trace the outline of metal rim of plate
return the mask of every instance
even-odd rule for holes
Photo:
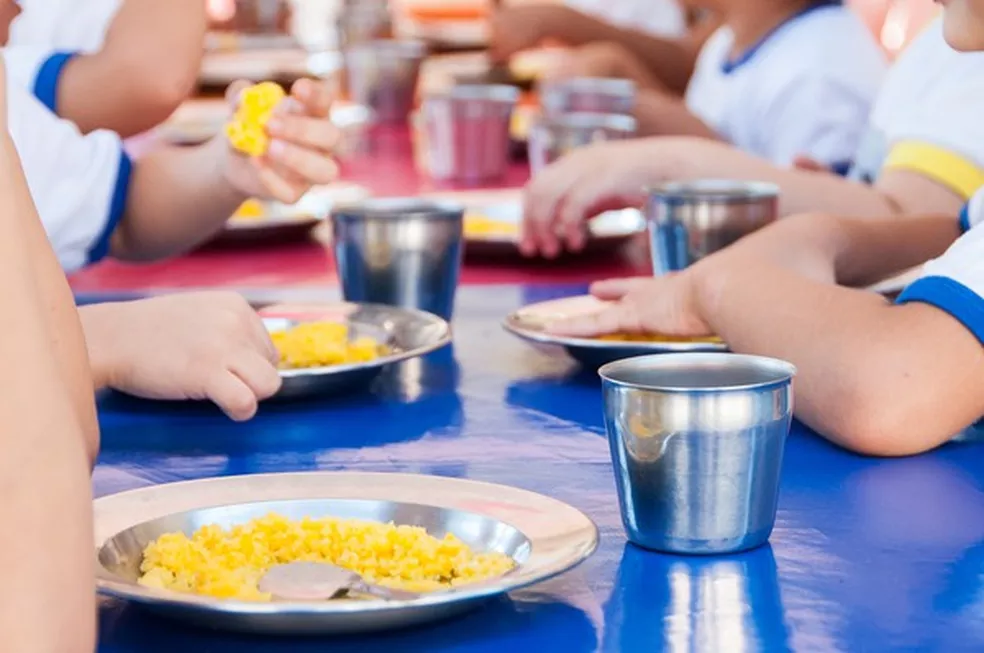
[[[584,513],[561,501],[522,489],[476,481],[414,474],[347,472],[307,472],[223,477],[153,486],[99,498],[94,503],[95,543],[96,556],[117,535],[151,521],[188,512],[268,502],[323,500],[388,501],[472,513],[509,525],[530,542],[529,554],[517,568],[501,577],[445,592],[430,593],[409,601],[385,601],[381,600],[301,602],[283,601],[264,603],[219,600],[209,597],[148,588],[114,574],[97,561],[97,592],[105,596],[133,602],[168,616],[228,629],[284,634],[372,631],[376,619],[386,619],[385,629],[425,623],[461,613],[483,601],[548,580],[574,568],[597,550],[598,528]],[[373,617],[365,629],[354,629],[351,620],[361,614]]]
[[[287,227],[294,228],[313,227],[327,220],[333,207],[339,204],[366,200],[371,194],[366,188],[353,184],[317,187],[311,190],[294,205],[286,205],[273,201],[261,201],[264,211],[264,215],[254,218],[230,218],[223,231],[240,233],[251,232],[260,232]]]
[[[546,333],[542,330],[542,326],[523,319],[522,311],[538,305],[534,304],[507,315],[502,326],[509,332],[522,339],[536,343],[562,346],[572,350],[593,350],[597,351],[614,350],[622,350],[636,352],[640,355],[663,353],[705,352],[728,352],[727,344],[712,342],[672,342],[618,341],[560,336]]]
[[[451,343],[452,335],[450,324],[440,317],[420,310],[383,305],[379,304],[337,302],[305,305],[306,316],[302,318],[273,315],[260,315],[269,330],[274,321],[281,320],[292,325],[300,322],[323,321],[342,321],[357,332],[361,331],[378,339],[392,335],[390,328],[415,321],[420,330],[427,330],[426,338],[416,344],[391,341],[384,343],[394,348],[393,352],[370,361],[359,363],[303,368],[283,369],[278,371],[284,383],[279,396],[296,396],[322,394],[316,383],[302,383],[379,370],[387,366],[431,353]],[[294,386],[310,387],[310,390],[297,391]]]

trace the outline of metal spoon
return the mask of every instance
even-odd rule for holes
[[[282,600],[305,601],[327,600],[348,595],[366,595],[390,601],[404,601],[413,600],[420,597],[419,593],[395,589],[369,584],[357,573],[329,563],[305,561],[299,561],[271,567],[259,580],[258,589]]]

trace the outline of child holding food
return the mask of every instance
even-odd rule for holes
[[[825,170],[793,169],[744,152],[726,143],[697,138],[667,137],[596,145],[573,152],[538,175],[527,189],[523,247],[528,254],[558,252],[564,240],[567,247],[578,248],[583,238],[583,223],[600,208],[639,206],[644,200],[644,188],[663,181],[709,178],[729,178],[772,182],[781,188],[781,213],[788,214],[816,210],[856,216],[955,213],[984,181],[984,133],[978,110],[984,94],[984,52],[955,52],[944,40],[941,22],[932,23],[894,63],[881,89],[848,179]]]
[[[621,332],[721,336],[735,352],[762,354],[788,360],[797,366],[796,407],[799,418],[835,443],[864,455],[897,456],[921,453],[946,442],[984,416],[984,272],[984,189],[979,189],[957,218],[950,216],[868,220],[812,214],[790,218],[761,231],[675,275],[659,278],[614,280],[594,285],[592,294],[613,302],[595,315],[551,324],[551,332],[584,336]],[[955,48],[984,50],[984,0],[950,0],[945,6],[943,34]],[[894,303],[877,294],[856,288],[933,258]]]
[[[193,91],[202,59],[206,20],[203,0],[84,0],[20,0],[21,13],[13,19],[5,49],[9,78],[34,93],[50,110],[74,122],[84,133],[105,127],[126,138],[145,131],[164,121]],[[9,9],[14,0],[0,0]]]
[[[69,288],[44,236],[19,164],[17,153],[7,130],[3,65],[0,61],[0,259],[5,267],[0,278],[0,292],[7,317],[0,349],[4,379],[0,413],[4,426],[0,435],[4,454],[0,459],[0,476],[4,484],[4,499],[0,504],[0,517],[5,525],[2,573],[7,594],[0,615],[4,651],[80,653],[93,651],[96,637],[91,490],[88,466],[98,445],[98,430],[82,335]]]

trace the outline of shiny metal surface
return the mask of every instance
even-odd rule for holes
[[[399,198],[371,200],[339,207],[332,211],[333,243],[336,265],[344,296],[349,301],[377,303],[424,310],[450,320],[453,310],[463,251],[463,207],[452,203]]]
[[[650,231],[652,260],[655,274],[660,275],[684,269],[698,260],[731,244],[740,238],[775,221],[778,217],[779,187],[768,183],[713,180],[668,183],[650,189],[646,212]]]
[[[569,315],[600,309],[600,304],[590,297],[582,296],[549,301],[526,306],[508,315],[502,325],[507,331],[529,342],[563,347],[569,355],[587,368],[594,369],[611,362],[623,359],[654,354],[726,351],[726,344],[713,342],[623,342],[560,336],[545,332],[545,328],[549,322]]]
[[[376,121],[382,123],[404,123],[408,118],[413,106],[421,64],[426,52],[425,44],[415,41],[376,40],[357,43],[346,49],[344,55],[347,87],[351,101],[370,108]]]
[[[420,593],[391,588],[366,582],[360,574],[330,563],[298,560],[293,562],[275,565],[266,571],[259,581],[257,586],[260,592],[269,594],[278,599],[298,601],[319,600],[328,600],[338,598],[360,598],[352,595],[366,595],[385,600],[413,600],[420,597]]]
[[[398,365],[382,376],[373,391],[336,400],[263,404],[256,419],[234,424],[213,407],[195,404],[162,405],[109,394],[98,399],[102,452],[92,478],[96,496],[169,482],[258,473],[321,471],[408,472],[493,482],[552,496],[585,512],[600,528],[599,550],[571,573],[489,602],[481,609],[435,625],[387,633],[285,640],[192,627],[156,617],[126,601],[102,598],[99,607],[99,653],[404,653],[899,653],[980,653],[984,647],[984,434],[970,435],[922,456],[895,460],[865,458],[845,452],[795,421],[786,445],[776,526],[768,544],[743,554],[724,556],[679,556],[654,553],[627,543],[614,487],[599,378],[557,351],[533,348],[500,328],[501,317],[527,305],[586,292],[583,284],[463,285],[458,294],[453,346]],[[267,301],[322,301],[338,291],[325,286],[273,290]],[[80,302],[122,297],[85,295]],[[155,517],[137,515],[134,524]]]
[[[101,594],[130,601],[168,617],[208,627],[270,634],[299,635],[373,632],[416,625],[463,613],[501,594],[547,580],[580,564],[597,548],[597,527],[580,511],[554,499],[510,487],[423,475],[360,473],[311,473],[262,475],[214,479],[159,486],[101,498],[94,503],[97,555],[97,589]],[[229,601],[146,588],[136,583],[145,546],[164,533],[179,531],[189,534],[204,525],[232,526],[272,512],[294,519],[333,516],[421,526],[439,538],[449,531],[477,550],[501,552],[513,558],[518,566],[504,576],[442,592],[427,593],[408,600],[279,601],[268,603]]]
[[[724,554],[751,549],[767,542],[775,522],[784,447],[791,425],[793,410],[792,380],[796,370],[792,365],[775,359],[723,353],[704,353],[641,357],[609,364],[599,370],[603,385],[605,416],[623,522],[631,542],[648,549],[681,554]]]
[[[370,304],[337,303],[305,306],[306,314],[302,317],[272,315],[269,311],[260,311],[268,331],[284,330],[304,321],[313,319],[344,322],[354,337],[372,337],[391,348],[391,353],[369,362],[323,367],[280,370],[282,385],[274,399],[294,399],[319,395],[345,394],[365,390],[388,367],[398,362],[425,355],[451,343],[451,329],[446,321],[432,314],[412,309]]]
[[[565,80],[547,81],[540,84],[539,93],[544,114],[550,117],[559,117],[573,113],[593,113],[631,115],[635,105],[636,87],[632,81],[626,79],[608,78],[574,78]]]
[[[519,97],[519,91],[515,87],[503,85],[458,85],[445,92],[426,96],[421,107],[423,157],[425,168],[434,179],[474,184],[499,179],[504,175],[509,163],[510,135],[510,123],[513,110]]]
[[[530,128],[528,139],[528,150],[531,169],[534,174],[562,156],[575,149],[603,141],[628,139],[635,135],[637,126],[635,119],[628,115],[593,113],[572,113],[554,117],[543,117],[535,121]]]
[[[386,0],[361,0],[357,2],[345,2],[337,15],[334,27],[336,31],[336,44],[341,48],[348,48],[358,44],[386,38],[392,35],[393,28],[389,5]]]

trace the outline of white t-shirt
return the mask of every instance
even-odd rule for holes
[[[866,126],[870,110],[886,70],[885,58],[865,25],[848,9],[841,5],[816,5],[783,24],[743,55],[733,59],[733,33],[727,26],[715,31],[703,48],[686,94],[687,108],[735,146],[779,165],[789,165],[796,156],[808,156],[827,165],[845,169],[855,155]]]
[[[984,53],[958,53],[948,46],[943,37],[941,20],[930,24],[898,58],[888,74],[872,113],[869,128],[856,157],[852,178],[872,182],[886,169],[906,169],[916,171],[947,186],[965,198],[969,198],[984,185],[984,120],[981,115],[984,104]]]
[[[23,88],[30,90],[51,110],[56,108],[58,79],[65,65],[74,54],[95,52],[101,48],[107,31],[123,0],[19,0],[22,10],[11,26],[10,37],[4,51],[8,75]]]
[[[977,192],[961,212],[960,224],[963,235],[939,258],[926,264],[919,278],[907,287],[899,296],[897,303],[917,301],[930,304],[948,313],[974,334],[984,346],[984,189]]]
[[[65,272],[71,272],[106,256],[109,248],[109,239],[123,215],[129,186],[131,162],[123,150],[120,138],[114,133],[102,130],[82,136],[74,124],[54,115],[25,89],[9,79],[7,85],[9,122],[9,129],[23,166],[31,193],[51,244]]]
[[[670,37],[683,36],[686,31],[686,23],[684,13],[678,3],[673,0],[565,0],[568,6],[620,27],[642,31],[657,36]]]

